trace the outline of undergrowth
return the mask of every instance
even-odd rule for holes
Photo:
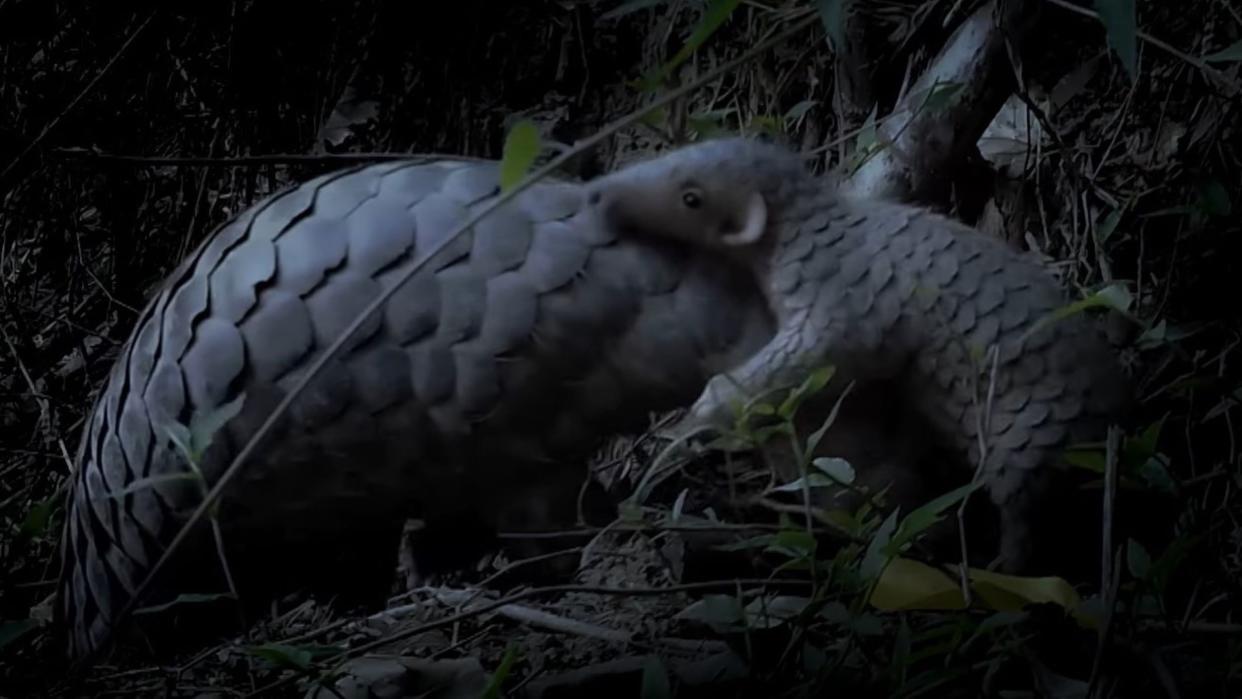
[[[817,374],[789,401],[749,405],[727,446],[760,452],[772,438],[782,442],[801,477],[763,484],[757,465],[725,462],[715,453],[689,461],[626,506],[616,527],[577,533],[603,551],[594,576],[574,586],[463,597],[412,591],[372,618],[343,618],[309,602],[276,613],[244,639],[209,649],[176,665],[103,665],[87,677],[87,694],[283,693],[340,678],[345,651],[382,650],[420,659],[419,673],[488,695],[618,654],[611,628],[644,629],[627,642],[642,697],[697,687],[657,638],[701,641],[738,697],[765,683],[794,695],[961,696],[1025,688],[1044,696],[1236,696],[1241,692],[1239,586],[1242,575],[1236,412],[1242,393],[1234,356],[1239,343],[1236,271],[1242,143],[1238,128],[1242,17],[1229,3],[1143,4],[1131,24],[1123,3],[1094,2],[1104,21],[1047,1],[1045,11],[1067,29],[1024,65],[1026,88],[981,146],[992,205],[960,207],[1044,258],[1074,296],[1111,310],[1110,328],[1135,387],[1134,411],[1117,444],[1115,506],[1144,525],[1113,537],[1110,580],[1021,579],[961,569],[920,549],[920,534],[948,523],[975,486],[965,485],[908,512],[886,509],[847,461],[811,458],[817,435],[793,428],[799,402],[823,385]],[[498,158],[513,151],[529,167],[534,145],[577,140],[656,93],[749,48],[791,14],[814,8],[829,19],[813,40],[784,46],[573,163],[584,177],[664,140],[746,129],[786,134],[834,167],[874,144],[873,121],[852,122],[837,109],[833,53],[824,40],[836,3],[645,2],[526,5],[462,2],[417,10],[382,2],[301,2],[295,18],[272,5],[242,2],[180,11],[56,1],[0,4],[0,101],[12,118],[0,126],[0,430],[0,691],[8,697],[62,691],[46,601],[54,591],[67,476],[92,402],[141,308],[164,276],[215,224],[282,185],[338,167],[351,153],[440,152]],[[899,78],[906,58],[925,62],[948,3],[911,1],[869,8],[886,47],[902,47],[878,75]],[[1109,451],[1097,444],[1068,455],[1101,504]],[[694,567],[700,535],[713,555],[754,566],[746,583]],[[806,495],[854,495],[859,505],[813,512]],[[662,455],[643,440],[623,449],[644,470]],[[717,512],[719,490],[749,496],[750,508]],[[513,616],[534,605],[560,622]],[[1106,533],[1086,526],[1074,536],[1099,540]],[[963,610],[962,580],[969,575],[971,607]]]

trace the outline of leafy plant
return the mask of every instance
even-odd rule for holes
[[[505,140],[500,167],[500,187],[503,192],[507,192],[517,185],[528,173],[535,162],[540,152],[540,137],[538,129],[531,120],[521,120],[512,127]]]

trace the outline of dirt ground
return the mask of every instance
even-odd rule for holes
[[[799,538],[798,511],[761,498],[705,516],[734,492],[762,490],[759,462],[728,468],[716,454],[698,458],[654,493],[640,526],[574,530],[551,539],[577,571],[550,581],[501,552],[428,586],[405,590],[399,577],[388,609],[346,614],[310,600],[286,600],[246,633],[155,663],[138,654],[111,657],[68,683],[47,610],[56,581],[67,477],[91,405],[145,302],[173,267],[219,223],[269,192],[375,154],[440,153],[498,158],[515,120],[530,118],[548,141],[571,144],[651,99],[635,82],[676,55],[713,3],[693,2],[266,2],[241,0],[177,9],[159,3],[0,2],[0,188],[0,696],[818,696],[1089,696],[1242,696],[1242,575],[1237,438],[1239,307],[1242,10],[1228,2],[1139,3],[1139,75],[1133,81],[1108,47],[1100,21],[1045,0],[1043,10],[1062,33],[1041,35],[1025,65],[1030,100],[1046,108],[1041,122],[1011,99],[967,164],[975,190],[957,193],[942,208],[1041,255],[1070,291],[1081,296],[1118,280],[1126,285],[1128,319],[1113,323],[1114,336],[1137,393],[1122,457],[1116,589],[1100,591],[1100,580],[1072,580],[1082,607],[881,610],[858,577],[885,513],[858,513],[857,542]],[[569,175],[589,178],[680,133],[777,127],[807,149],[822,148],[825,168],[840,164],[839,137],[860,123],[841,103],[833,52],[818,25],[676,104],[667,117],[629,129],[569,164]],[[874,3],[875,93],[883,105],[899,87],[906,59],[925,62],[950,29],[938,24],[954,2]],[[673,76],[682,81],[744,52],[809,3],[745,2]],[[605,447],[598,460],[641,470],[661,449],[659,441],[628,434]],[[830,581],[819,596],[808,597],[811,558]],[[770,580],[762,596],[738,597],[743,579]],[[611,18],[606,11],[632,4],[644,8]],[[1100,530],[1084,527],[1070,535],[1099,539]]]

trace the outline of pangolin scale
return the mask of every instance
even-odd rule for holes
[[[799,384],[813,369],[832,364],[842,380],[898,381],[900,396],[972,472],[977,463],[1001,522],[999,565],[1010,572],[1025,572],[1036,558],[1031,539],[1038,510],[1048,509],[1063,450],[1075,442],[1101,440],[1108,425],[1125,419],[1131,392],[1116,353],[1089,316],[1069,312],[1070,298],[1040,265],[1005,242],[919,206],[845,196],[825,177],[814,176],[794,150],[760,139],[733,137],[706,140],[638,161],[589,183],[588,199],[601,228],[630,240],[669,239],[724,254],[751,270],[776,320],[775,333],[764,346],[727,374],[712,377],[681,429],[731,423],[731,404]]]
[[[933,420],[948,441],[969,452],[975,440],[974,415],[964,392],[975,371],[968,347],[1021,333],[1065,301],[1040,272],[1000,243],[979,242],[964,227],[911,207],[868,202],[784,211],[781,261],[771,277],[800,319],[801,334],[784,337],[752,271],[676,241],[620,234],[597,217],[581,183],[545,179],[488,216],[404,285],[315,380],[225,493],[218,510],[226,556],[243,598],[262,598],[302,585],[338,590],[364,566],[386,566],[404,518],[469,516],[494,522],[523,486],[557,480],[615,432],[644,426],[649,413],[688,404],[726,369],[772,380],[807,370],[793,344],[815,349],[860,378],[902,374],[904,399]],[[58,612],[68,631],[71,657],[99,646],[121,607],[199,500],[199,484],[182,477],[186,464],[168,437],[168,427],[243,398],[242,411],[218,432],[199,465],[209,486],[288,389],[357,313],[462,219],[499,192],[497,162],[413,159],[332,172],[264,199],[220,227],[174,273],[142,313],[84,430],[67,519]],[[1002,348],[993,422],[993,499],[1014,503],[1050,450],[1092,430],[1117,407],[1115,365],[1082,319],[1074,318]],[[219,562],[209,528],[203,530],[144,604],[184,591],[220,591]]]
[[[493,521],[525,484],[556,479],[616,430],[644,427],[651,411],[669,409],[693,399],[708,376],[755,350],[772,328],[746,277],[674,246],[614,240],[584,221],[580,185],[546,178],[487,216],[408,281],[326,366],[222,495],[218,513],[226,559],[243,600],[322,583],[330,592],[366,574],[359,566],[390,566],[404,518],[470,515]],[[357,314],[443,236],[499,191],[496,161],[411,159],[332,172],[269,196],[220,226],[174,271],[141,314],[84,428],[68,504],[57,612],[67,631],[70,658],[96,650],[124,604],[201,498],[198,482],[185,478],[187,463],[168,436],[170,424],[190,425],[195,413],[208,415],[240,397],[242,410],[217,433],[198,465],[209,487],[303,371]],[[224,593],[214,542],[207,526],[171,562],[143,606],[186,592]]]

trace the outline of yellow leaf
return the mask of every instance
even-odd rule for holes
[[[507,135],[504,145],[500,167],[500,183],[502,191],[507,192],[519,183],[528,172],[540,153],[540,136],[538,128],[529,120],[524,119],[516,123]]]
[[[970,573],[975,591],[985,600],[990,607],[999,611],[1017,610],[1030,603],[1053,603],[1071,611],[1077,608],[1081,600],[1076,592],[1067,581],[1059,577],[1021,577],[974,569]]]
[[[958,579],[942,570],[914,560],[899,557],[892,560],[881,575],[869,601],[873,607],[885,611],[908,610],[959,610],[966,608]],[[1069,583],[1060,577],[1026,577],[1002,574],[971,568],[969,574],[976,604],[995,611],[1017,611],[1029,604],[1053,603],[1067,610],[1081,624],[1089,628],[1096,622],[1080,610],[1082,599]]]
[[[965,605],[958,583],[942,571],[917,561],[899,557],[893,559],[882,572],[870,598],[870,604],[878,609],[889,611],[918,609],[923,610],[950,610],[963,609]]]

